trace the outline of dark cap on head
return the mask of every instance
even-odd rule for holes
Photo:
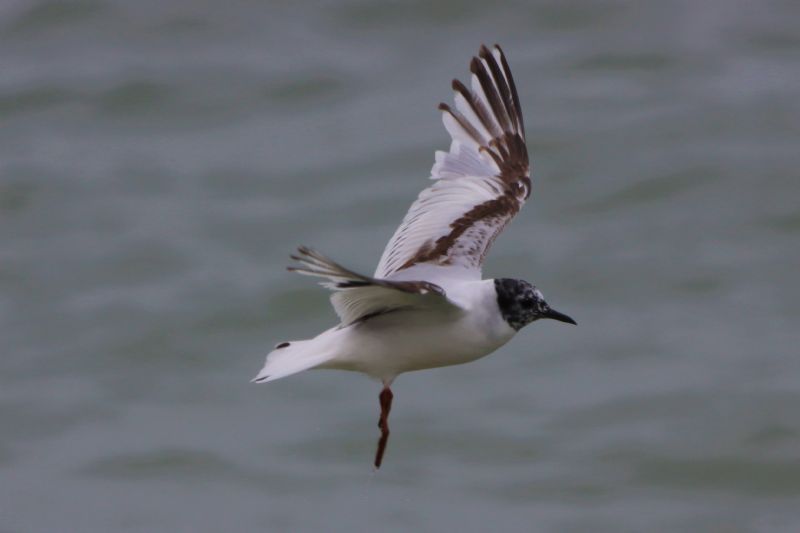
[[[544,299],[540,291],[534,286],[523,280],[507,278],[500,278],[494,280],[498,303],[502,316],[511,327],[518,331],[528,324],[538,319],[547,318],[573,324],[577,324],[572,318],[551,308]]]

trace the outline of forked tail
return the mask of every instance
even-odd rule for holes
[[[290,341],[279,343],[272,352],[267,355],[265,365],[252,382],[257,383],[264,383],[285,377],[309,369],[319,366],[333,359],[337,354],[337,339],[342,330],[332,328],[322,333],[313,339]]]

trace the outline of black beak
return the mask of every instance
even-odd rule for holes
[[[544,319],[545,318],[552,319],[570,324],[577,325],[576,321],[567,315],[559,312],[553,309],[549,309],[542,315]]]

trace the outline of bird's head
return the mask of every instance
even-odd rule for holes
[[[497,295],[497,301],[502,315],[506,322],[514,329],[518,331],[533,321],[544,318],[552,319],[572,324],[577,324],[572,318],[551,308],[544,299],[542,293],[533,285],[523,280],[504,278],[494,279],[495,288]]]

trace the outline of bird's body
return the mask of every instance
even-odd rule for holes
[[[456,305],[400,309],[382,312],[345,327],[337,326],[323,332],[313,339],[302,341],[290,341],[277,345],[270,363],[255,380],[271,381],[285,376],[284,371],[292,373],[309,368],[348,370],[364,373],[385,383],[391,383],[397,375],[407,372],[470,362],[491,353],[511,339],[516,332],[503,318],[498,305],[494,280],[467,281],[451,280],[441,285],[449,301]]]
[[[279,343],[267,357],[265,365],[253,381],[263,383],[314,368],[349,370],[363,373],[382,381],[380,426],[382,434],[374,464],[379,468],[388,437],[388,416],[393,396],[389,386],[400,373],[465,363],[490,354],[511,339],[523,326],[543,317],[575,324],[572,319],[550,308],[539,291],[526,281],[505,278],[482,280],[481,265],[494,239],[520,210],[530,194],[531,184],[523,121],[518,95],[506,60],[498,45],[492,51],[483,46],[471,64],[471,89],[454,79],[455,109],[441,103],[444,124],[453,139],[449,152],[437,152],[432,172],[433,185],[422,191],[388,244],[373,277],[357,273],[304,246],[292,257],[301,264],[291,271],[326,279],[322,284],[333,291],[331,301],[341,323],[311,339]]]
[[[443,288],[449,297],[461,309],[419,311],[411,309],[392,312],[377,316],[345,329],[345,334],[337,337],[339,345],[336,355],[319,367],[357,371],[389,383],[400,373],[466,363],[489,354],[510,340],[516,332],[503,319],[498,307],[493,280],[484,281],[452,283]]]

